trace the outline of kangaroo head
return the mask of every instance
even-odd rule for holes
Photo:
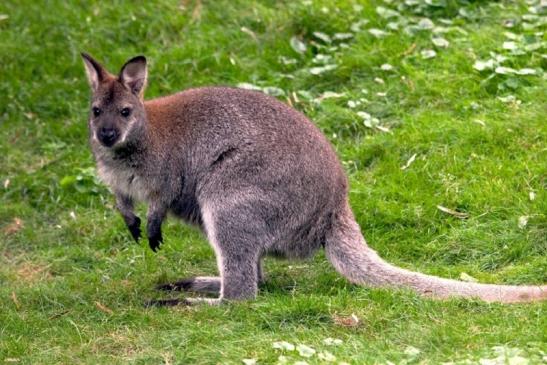
[[[111,74],[88,54],[82,53],[84,63],[87,75],[92,91],[92,97],[90,113],[88,124],[92,143],[96,143],[105,148],[114,148],[123,146],[140,134],[146,126],[146,115],[143,102],[143,97],[147,76],[146,58],[142,56],[135,57],[126,62],[117,76]]]

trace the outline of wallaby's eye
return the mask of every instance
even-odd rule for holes
[[[97,107],[93,107],[92,110],[93,115],[96,117],[98,117],[101,113],[101,109]]]
[[[120,112],[123,117],[128,117],[131,113],[131,109],[127,108],[123,108]]]

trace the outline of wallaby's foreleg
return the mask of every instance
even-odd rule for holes
[[[123,218],[133,238],[137,243],[141,235],[141,230],[140,226],[141,222],[140,218],[134,214],[134,206],[132,198],[123,194],[117,192],[115,193],[116,199],[116,206]]]
[[[156,252],[163,240],[161,229],[162,223],[166,215],[167,210],[165,206],[160,203],[150,203],[147,216],[147,233],[150,247],[152,251]]]

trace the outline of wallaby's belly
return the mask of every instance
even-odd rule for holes
[[[169,209],[172,214],[188,223],[200,226],[202,225],[202,221],[200,208],[196,198],[192,195],[183,194],[179,198],[172,202]]]

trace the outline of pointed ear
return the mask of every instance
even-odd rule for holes
[[[122,68],[120,72],[119,78],[122,83],[131,90],[134,94],[139,96],[142,100],[147,79],[147,62],[145,56],[138,56],[129,60]]]
[[[96,91],[100,83],[104,80],[108,73],[101,65],[88,54],[82,52],[81,55],[83,59],[86,71],[87,76],[91,87],[94,92]]]

